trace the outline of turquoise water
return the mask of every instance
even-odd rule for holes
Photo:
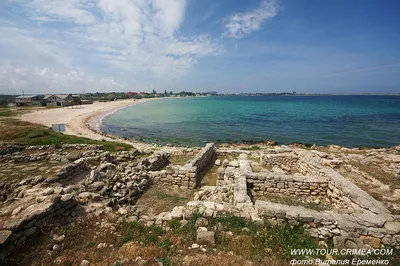
[[[147,102],[126,108],[105,118],[101,128],[103,132],[128,138],[163,144],[169,143],[196,146],[203,145],[207,142],[223,142],[249,140],[276,140],[280,145],[298,141],[304,143],[323,145],[335,144],[350,147],[360,146],[373,147],[387,147],[400,144],[400,97],[392,96],[275,96],[267,97],[245,96],[224,97],[171,98]]]

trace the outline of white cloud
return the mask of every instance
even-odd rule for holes
[[[264,22],[273,17],[277,15],[277,5],[275,0],[263,0],[260,6],[256,9],[252,11],[243,13],[239,13],[232,15],[227,19],[227,23],[225,25],[225,31],[222,35],[226,37],[237,38],[241,38],[253,32],[258,31]]]
[[[219,54],[222,49],[213,44],[212,40],[209,36],[201,35],[194,39],[187,39],[177,40],[173,43],[167,48],[167,52],[173,55],[190,55],[205,56],[215,54]]]
[[[0,51],[0,62],[12,62],[14,72],[8,66],[6,71],[14,73],[7,79],[4,75],[0,76],[0,84],[18,89],[24,84],[24,80],[11,82],[10,78],[19,78],[32,81],[36,84],[40,81],[45,85],[57,83],[55,77],[66,81],[66,78],[77,79],[72,73],[78,69],[85,69],[86,73],[97,72],[100,67],[102,75],[113,76],[117,73],[122,73],[131,79],[137,79],[144,75],[164,80],[169,78],[183,75],[191,70],[200,57],[213,56],[219,54],[219,48],[208,35],[185,36],[179,31],[185,16],[186,0],[9,0],[10,9],[17,10],[18,20],[13,16],[12,23],[6,23],[0,20],[0,31],[3,37],[0,41],[0,47],[12,52],[7,54]],[[39,78],[39,74],[28,75],[23,69],[44,69],[50,68],[45,80]],[[67,89],[68,84],[72,86],[75,82],[67,82],[61,86]]]
[[[22,89],[29,94],[41,93],[45,94],[50,92],[57,93],[79,93],[89,88],[93,91],[100,92],[105,92],[113,90],[117,90],[122,91],[127,89],[127,85],[124,82],[118,81],[111,77],[105,77],[101,78],[86,74],[82,71],[72,70],[64,72],[57,72],[53,69],[24,66],[16,66],[10,63],[6,64],[0,65],[0,87],[7,88],[13,88],[8,93],[20,94]]]
[[[44,0],[33,0],[29,1],[25,0],[14,0],[14,2],[19,2],[25,5],[26,7],[31,9],[30,16],[32,19],[42,21],[73,21],[74,23],[81,24],[85,25],[93,23],[95,19],[94,15],[85,9],[86,7],[90,7],[93,2],[89,0],[50,0],[52,1]]]

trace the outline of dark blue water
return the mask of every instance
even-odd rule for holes
[[[109,116],[103,120],[102,132],[149,142],[182,144],[192,146],[203,145],[207,142],[219,142],[253,140],[275,140],[282,144],[297,142],[321,145],[335,144],[350,147],[360,146],[373,147],[388,147],[400,144],[400,97],[393,96],[246,96],[224,97],[173,98],[151,101],[126,108]]]

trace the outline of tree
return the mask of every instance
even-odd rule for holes
[[[6,100],[0,100],[0,107],[7,107],[8,105],[8,101]]]

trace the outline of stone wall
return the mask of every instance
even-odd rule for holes
[[[202,149],[201,149],[199,153],[198,152],[194,159],[191,160],[188,164],[189,167],[196,167],[198,172],[199,171],[200,171],[209,164],[211,160],[215,157],[216,153],[215,148],[215,144],[213,143],[209,143]]]
[[[0,248],[2,252],[6,252],[25,243],[26,240],[40,230],[44,226],[50,223],[60,221],[66,221],[77,215],[76,208],[78,204],[74,197],[70,194],[66,194],[61,196],[49,196],[43,199],[39,204],[37,199],[31,202],[33,203],[24,209],[22,207],[14,208],[10,218],[0,224]]]
[[[289,169],[295,168],[299,159],[299,157],[293,154],[279,153],[277,154],[261,154],[261,160],[264,165],[268,168],[278,167],[284,170],[289,171],[291,170]]]
[[[169,157],[171,156],[167,153],[157,153],[147,158],[146,158],[140,161],[137,166],[139,168],[150,171],[157,171],[161,169],[166,166],[169,162]]]
[[[196,167],[182,166],[173,165],[169,165],[166,169],[158,172],[152,172],[154,179],[154,183],[165,184],[170,186],[174,186],[182,188],[187,188],[192,189],[196,187],[197,169]]]
[[[14,153],[16,152],[20,152],[24,150],[25,148],[24,146],[14,145],[10,145],[6,146],[1,146],[0,149],[0,156],[1,156]]]
[[[45,183],[51,183],[63,181],[67,180],[87,170],[87,167],[85,163],[85,160],[86,159],[82,158],[75,161],[71,164],[61,169],[59,173],[56,176],[45,179]]]
[[[328,188],[328,180],[319,177],[307,176],[308,177],[300,176],[293,176],[274,173],[252,173],[247,175],[247,181],[255,192],[263,192],[280,193],[285,195],[314,196],[326,196]]]
[[[328,180],[328,185],[327,196],[337,207],[358,210],[362,210],[378,214],[385,213],[387,214],[391,212],[380,202],[376,200],[367,193],[354,184],[332,168],[323,165],[329,164],[323,153],[314,153],[307,151],[303,151],[300,155],[301,158],[298,163],[304,173],[312,173],[324,177]]]
[[[295,153],[283,152],[262,155],[262,161],[271,167],[277,166],[283,169],[292,167],[298,170],[303,175],[285,175],[274,173],[254,173],[248,174],[248,183],[252,185],[255,191],[263,191],[287,194],[288,195],[305,195],[326,196],[332,203],[337,208],[368,211],[376,214],[381,213],[390,213],[382,203],[376,200],[349,180],[333,169],[339,162],[329,158],[328,154],[322,152],[302,150]]]
[[[215,148],[215,144],[209,142],[205,147],[201,149],[199,153],[196,154],[195,158],[183,166],[171,165],[167,165],[166,170],[155,172],[151,172],[155,183],[165,184],[182,188],[187,188],[192,189],[196,187],[198,182],[199,174],[210,162],[214,158],[216,154]]]
[[[20,188],[31,187],[36,185],[42,182],[46,184],[50,184],[52,183],[65,181],[87,171],[87,167],[83,158],[82,158],[75,161],[71,164],[63,168],[54,176],[46,179],[40,175],[32,177],[26,178],[20,181],[8,181],[0,182],[0,201],[6,201],[9,197],[11,195]]]
[[[316,238],[323,239],[332,237],[349,238],[359,246],[356,248],[363,248],[363,245],[373,245],[374,248],[380,248],[382,244],[396,246],[400,246],[400,219],[389,215],[377,215],[365,213],[360,213],[356,212],[347,214],[345,213],[339,213],[332,211],[317,211],[298,206],[291,206],[263,201],[256,201],[255,206],[258,216],[266,218],[268,222],[273,223],[289,222],[291,224],[295,224],[304,223],[304,228],[309,235]]]

